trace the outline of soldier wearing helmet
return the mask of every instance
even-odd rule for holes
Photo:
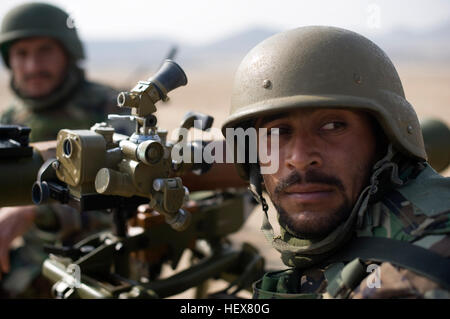
[[[267,129],[267,135],[257,146],[270,148],[270,143],[278,143],[278,170],[274,173],[263,173],[267,162],[235,164],[241,176],[249,181],[251,189],[265,211],[262,230],[268,240],[280,253],[287,270],[268,273],[253,286],[256,298],[443,298],[450,297],[450,207],[450,179],[442,177],[429,166],[417,115],[405,97],[400,79],[393,64],[383,51],[371,41],[356,33],[335,27],[312,26],[299,28],[272,36],[253,48],[242,61],[236,73],[231,102],[231,113],[223,125],[224,134],[229,129],[244,128]],[[280,233],[276,235],[268,218],[264,189],[277,211]]]
[[[0,49],[4,64],[11,72],[11,88],[14,98],[10,105],[0,113],[0,123],[24,125],[31,127],[30,141],[54,140],[59,130],[63,128],[80,129],[87,129],[95,123],[104,121],[107,113],[119,113],[115,102],[117,94],[112,88],[86,80],[84,70],[77,64],[85,57],[82,44],[72,21],[67,13],[53,5],[42,3],[28,3],[14,8],[3,18],[0,36]],[[90,219],[82,218],[80,214],[64,205],[44,206],[9,207],[0,209],[0,295],[4,297],[23,297],[50,296],[50,286],[40,275],[41,270],[40,266],[46,256],[43,250],[43,244],[69,239],[72,234],[80,234],[81,229],[87,231],[110,226],[109,218],[99,215],[89,215]],[[10,251],[11,240],[24,234],[25,244]],[[32,226],[32,231],[27,231]]]
[[[0,117],[0,123],[28,125],[32,128],[30,139],[33,141],[54,139],[59,129],[69,127],[74,129],[79,128],[87,128],[96,123],[104,120],[107,112],[118,112],[115,101],[117,94],[113,89],[87,80],[82,69],[78,66],[78,62],[84,59],[84,50],[72,21],[68,14],[55,6],[43,3],[29,3],[14,8],[3,18],[0,36],[0,49],[4,63],[11,72],[11,87],[15,98],[11,105],[3,111]]]

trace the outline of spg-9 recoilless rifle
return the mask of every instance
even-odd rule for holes
[[[183,185],[182,175],[192,171],[206,172],[210,165],[172,161],[171,154],[173,143],[167,142],[167,131],[158,130],[155,104],[161,100],[167,100],[167,95],[171,90],[187,84],[186,74],[174,61],[166,60],[157,73],[146,81],[141,81],[129,92],[120,93],[117,100],[120,107],[131,109],[131,115],[109,115],[108,119],[135,121],[135,132],[130,136],[117,134],[113,128],[105,123],[98,123],[89,130],[75,130],[63,129],[58,134],[56,144],[56,157],[46,161],[39,170],[32,191],[33,202],[38,205],[53,202],[70,205],[82,212],[96,210],[107,210],[113,213],[114,231],[104,232],[86,238],[71,247],[46,247],[50,255],[43,265],[43,274],[55,283],[52,290],[57,298],[163,298],[177,294],[191,287],[197,287],[197,297],[204,297],[204,283],[210,278],[221,278],[229,281],[228,292],[233,289],[233,294],[244,288],[250,288],[252,282],[262,275],[265,261],[252,246],[245,244],[237,249],[226,240],[227,235],[238,230],[242,225],[252,201],[251,195],[242,188],[219,192],[206,192],[189,194],[189,190]],[[168,261],[175,269],[183,252],[188,249],[192,252],[192,266],[168,278],[160,278],[162,265]],[[213,118],[204,114],[189,112],[183,119],[181,127],[187,129],[194,127],[205,131],[211,127]],[[191,143],[188,148],[202,147],[202,143]]]

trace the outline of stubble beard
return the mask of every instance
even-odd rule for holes
[[[298,222],[295,217],[300,213],[309,214],[315,214],[315,211],[304,211],[290,214],[279,205],[274,203],[273,203],[278,213],[279,223],[290,233],[296,237],[307,239],[316,239],[325,237],[342,224],[350,215],[352,207],[347,197],[343,204],[328,214],[328,212],[317,218],[313,221],[304,223]]]
[[[350,215],[352,208],[351,199],[346,195],[344,185],[338,178],[315,171],[309,171],[302,177],[298,172],[294,172],[280,182],[275,188],[273,196],[270,196],[272,202],[278,213],[278,217],[280,225],[285,227],[286,230],[293,235],[300,238],[311,239],[322,238],[330,233],[346,220]],[[342,196],[344,200],[340,206],[328,212],[323,212],[306,222],[298,222],[298,214],[319,214],[311,210],[306,209],[296,212],[289,213],[281,207],[281,203],[280,196],[284,189],[291,185],[302,182],[311,183],[318,183],[333,186]]]

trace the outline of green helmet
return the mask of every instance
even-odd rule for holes
[[[244,127],[255,118],[298,108],[349,108],[367,111],[376,118],[390,141],[399,151],[407,156],[423,161],[427,158],[418,117],[410,104],[406,100],[400,79],[391,61],[379,47],[366,38],[356,33],[341,28],[322,26],[310,26],[295,29],[277,34],[260,43],[248,53],[241,63],[236,73],[231,102],[231,113],[223,125],[222,131],[225,136],[226,128]],[[237,164],[240,175],[248,178],[248,168],[243,164]]]
[[[15,41],[24,38],[38,36],[48,36],[56,39],[61,43],[72,58],[76,61],[84,58],[84,53],[82,44],[68,14],[55,6],[43,3],[31,3],[18,6],[11,10],[4,18],[2,22],[0,37],[0,48],[4,62],[9,68],[9,46]]]

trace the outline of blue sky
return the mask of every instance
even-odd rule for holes
[[[347,28],[364,34],[389,32],[395,28],[401,28],[409,30],[425,30],[450,22],[450,1],[444,0],[345,0],[341,1],[329,0],[302,1],[298,0],[279,0],[275,1],[257,0],[163,0],[128,0],[124,1],[110,0],[52,0],[48,2],[58,5],[72,14],[82,37],[87,40],[104,39],[118,39],[163,36],[168,36],[176,40],[196,44],[202,44],[253,27],[264,27],[283,30],[305,25],[332,25]],[[1,19],[10,8],[27,1],[17,0],[2,0],[0,11]]]

